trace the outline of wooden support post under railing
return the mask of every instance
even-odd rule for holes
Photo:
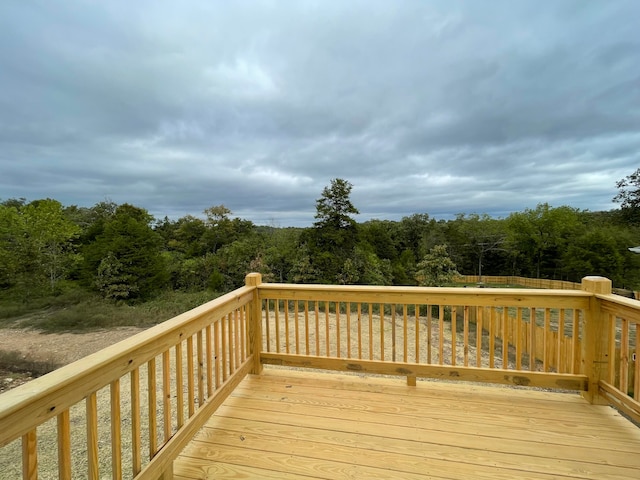
[[[169,465],[165,471],[164,470],[158,479],[159,480],[172,480],[174,479],[173,468],[173,462],[170,462]]]
[[[609,404],[599,393],[599,381],[606,378],[608,370],[609,359],[607,345],[608,328],[605,322],[605,317],[601,310],[601,302],[595,294],[611,294],[612,281],[604,277],[590,276],[582,279],[582,289],[595,295],[590,300],[590,307],[585,313],[585,320],[583,333],[581,373],[588,376],[588,390],[582,394],[591,404]]]
[[[260,358],[262,347],[262,323],[261,319],[262,311],[258,293],[258,287],[262,282],[262,278],[260,273],[250,273],[245,278],[245,285],[256,287],[254,292],[253,299],[250,309],[249,316],[249,340],[252,356],[253,354],[253,366],[251,370],[251,374],[261,374],[263,366]]]

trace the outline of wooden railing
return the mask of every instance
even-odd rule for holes
[[[640,345],[638,341],[638,334],[640,330],[640,310],[637,306],[640,302],[623,298],[616,295],[598,295],[604,322],[607,331],[608,344],[606,349],[608,361],[607,365],[607,371],[600,374],[599,386],[601,394],[611,403],[627,414],[640,424],[640,360]]]
[[[256,292],[255,286],[246,286],[119,343],[0,395],[0,448],[3,478],[37,479],[40,463],[47,479],[56,476],[61,479],[84,478],[171,478],[172,461],[206,420],[253,367],[250,342],[252,322],[248,321]],[[22,458],[21,465],[3,464],[10,458]]]
[[[517,285],[521,287],[530,288],[555,289],[572,290],[581,288],[581,284],[573,282],[559,280],[549,279],[532,278],[519,276],[494,276],[484,275],[480,276],[474,275],[463,275],[460,280],[465,283],[478,283],[504,285]]]
[[[471,275],[461,275],[458,281],[462,283],[482,285],[516,285],[520,287],[529,288],[556,289],[568,290],[581,289],[581,284],[573,282],[553,279],[544,279],[515,276],[491,276],[485,275],[481,276]],[[612,288],[613,293],[629,298],[640,299],[640,292],[622,288]]]
[[[259,373],[264,364],[271,364],[406,377],[409,384],[414,385],[417,377],[424,377],[581,391],[591,403],[612,403],[634,419],[640,421],[638,349],[637,337],[640,320],[640,302],[611,294],[611,281],[598,277],[585,277],[580,290],[393,287],[262,284],[260,274],[250,274],[244,287],[73,364],[3,394],[0,399],[0,458],[20,457],[23,479],[37,479],[39,463],[46,472],[57,471],[58,478],[171,478],[172,463],[178,453],[248,372]],[[55,444],[57,452],[52,459],[36,446],[40,443]]]
[[[582,325],[592,295],[583,291],[566,291],[405,287],[328,286],[263,284],[258,290],[263,305],[262,338],[262,363],[408,376],[411,383],[416,376],[579,390],[587,390],[587,375],[580,372]]]

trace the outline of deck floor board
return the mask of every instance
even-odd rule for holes
[[[265,369],[264,375],[247,377],[211,418],[174,463],[174,477],[178,480],[220,478],[309,478],[496,479],[606,478],[637,479],[640,468],[640,430],[610,407],[590,405],[578,395],[466,384],[419,382],[416,387],[407,387],[401,379],[366,377],[273,369]]]

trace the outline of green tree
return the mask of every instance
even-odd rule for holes
[[[162,254],[162,239],[151,227],[152,217],[146,210],[127,204],[119,205],[114,214],[103,223],[102,231],[96,235],[95,240],[86,246],[83,251],[86,266],[93,284],[103,293],[114,291],[117,295],[106,295],[112,298],[121,297],[126,293],[128,299],[147,299],[168,283],[168,276]],[[111,286],[106,282],[110,279],[115,283]],[[122,286],[122,282],[127,282],[127,289]]]
[[[311,259],[311,254],[307,245],[302,243],[297,250],[297,254],[290,271],[290,280],[294,283],[305,284],[317,282],[319,275]]]
[[[463,272],[472,272],[482,278],[483,273],[497,274],[504,269],[504,263],[506,259],[506,240],[507,234],[503,221],[491,218],[488,214],[472,214],[468,215],[460,214],[450,224],[456,232],[456,242],[449,243],[450,247],[455,249],[458,255],[454,257]],[[450,234],[448,238],[455,237]]]
[[[105,224],[114,216],[118,206],[116,203],[110,200],[105,200],[88,209],[72,209],[70,218],[79,226],[83,229],[79,241],[80,244],[85,245],[94,241],[97,235],[103,232]]]
[[[443,286],[452,283],[460,275],[457,270],[455,264],[448,254],[446,245],[436,245],[430,250],[418,264],[416,273],[419,284],[423,286]]]
[[[172,281],[174,288],[185,291],[203,291],[209,289],[217,291],[223,288],[223,282],[222,277],[218,270],[218,260],[214,254],[208,253],[202,256],[191,258],[184,258],[179,263]]]
[[[355,249],[354,262],[357,268],[357,282],[362,284],[371,285],[391,285],[393,282],[393,275],[391,261],[385,258],[379,258],[374,252],[364,248],[359,244]]]
[[[218,271],[224,276],[224,289],[225,291],[237,288],[243,285],[246,274],[251,272],[252,261],[262,256],[262,245],[260,239],[257,235],[248,235],[242,238],[224,246],[216,254]],[[261,259],[254,265],[259,267],[264,272],[268,272],[268,267],[261,263]]]
[[[184,253],[187,258],[193,258],[202,256],[206,254],[208,250],[205,235],[208,231],[204,221],[191,215],[187,215],[177,220],[171,233],[171,237],[167,239],[167,247],[171,250],[175,250]]]
[[[436,244],[444,243],[444,239],[438,238],[434,243],[430,238],[434,236],[436,228],[436,221],[430,218],[428,214],[424,213],[419,214],[415,214],[402,218],[398,226],[397,241],[397,248],[401,251],[411,250],[415,258],[422,258],[428,251],[432,247]]]
[[[626,177],[615,183],[619,191],[617,195],[613,198],[613,202],[620,203],[622,215],[625,221],[635,225],[640,224],[640,168]]]
[[[351,216],[360,213],[350,200],[350,196],[353,186],[351,183],[343,179],[337,178],[331,180],[330,186],[324,188],[321,196],[316,202],[316,213],[315,217],[318,221],[313,224],[317,228],[325,228],[334,231],[340,231],[349,230],[355,228],[356,222]]]
[[[415,275],[417,261],[425,256],[434,245],[448,244],[450,240],[446,229],[448,224],[444,220],[438,222],[426,213],[418,213],[402,218],[393,228],[391,234],[394,238],[398,257],[392,261],[393,285],[416,285]]]
[[[21,221],[17,206],[7,204],[4,202],[0,206],[0,288],[10,288],[16,284],[16,279],[20,265],[21,260],[18,253],[18,242],[20,241],[22,233]]]
[[[392,283],[395,285],[416,285],[416,269],[417,261],[414,252],[410,249],[406,249],[401,253],[399,257],[392,265]]]
[[[561,259],[566,248],[572,238],[581,233],[583,227],[578,210],[564,205],[553,209],[548,203],[538,204],[535,210],[529,209],[511,214],[506,220],[509,240],[519,253],[518,261],[525,273],[540,278],[544,276],[555,278],[562,268]]]
[[[81,230],[66,217],[61,203],[51,199],[43,199],[24,204],[14,204],[0,207],[2,220],[0,230],[0,256],[6,263],[2,270],[5,281],[19,286],[27,297],[34,293],[42,293],[46,290],[50,293],[55,293],[60,280],[64,279],[71,269],[76,258],[73,248],[73,241]],[[6,275],[13,275],[13,280],[7,279]]]
[[[299,241],[300,233],[299,229],[289,228],[273,228],[269,227],[268,232],[264,234],[264,263],[269,266],[270,272],[273,276],[273,280],[282,283],[290,280],[289,276],[297,255],[297,245]]]
[[[381,259],[396,260],[398,253],[396,246],[397,232],[397,223],[391,221],[374,219],[358,225],[358,238],[360,244],[368,244],[377,257]]]
[[[574,238],[568,247],[563,260],[564,268],[569,279],[577,282],[586,275],[595,275],[604,276],[611,279],[615,286],[627,288],[635,288],[640,278],[640,256],[629,251],[628,247],[636,242],[638,237],[634,231],[617,225],[606,225],[591,224],[584,233]]]
[[[357,234],[356,221],[350,216],[359,213],[350,200],[352,184],[345,180],[337,178],[330,181],[331,185],[323,189],[321,197],[316,201],[316,221],[312,229],[300,240],[304,243],[308,243],[314,268],[320,275],[319,280],[324,283],[335,283],[344,280],[344,269],[346,260],[350,258],[353,260],[354,248],[357,242]]]
[[[95,280],[95,285],[105,299],[117,300],[127,300],[136,297],[139,292],[139,289],[133,276],[127,273],[124,265],[111,251],[99,263]]]
[[[237,218],[229,218],[232,213],[228,208],[223,205],[218,205],[207,208],[204,212],[206,217],[205,223],[206,229],[203,235],[203,240],[205,247],[208,252],[216,253],[221,248],[232,243],[253,232],[254,228],[253,223],[250,221]]]

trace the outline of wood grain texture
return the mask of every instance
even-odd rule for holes
[[[401,379],[295,371],[265,367],[262,376],[250,375],[238,386],[174,462],[175,479],[228,478],[317,478],[500,479],[605,478],[636,479],[640,463],[640,430],[609,407],[590,405],[578,395],[517,389],[419,381],[415,387],[406,386]]]

